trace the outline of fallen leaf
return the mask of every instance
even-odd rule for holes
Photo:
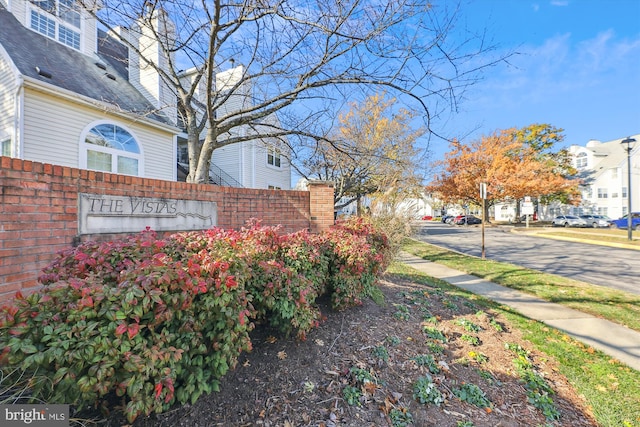
[[[251,366],[249,360],[247,360],[243,363],[243,367],[247,367]]]
[[[379,386],[371,382],[368,382],[363,385],[363,389],[366,395],[367,394],[373,395],[378,387]]]
[[[607,392],[607,388],[602,385],[601,386],[600,384],[596,386],[595,389],[601,392]]]
[[[314,339],[315,344],[319,346],[324,346],[324,341],[320,339],[316,339],[315,341]]]
[[[388,415],[391,409],[393,409],[394,405],[393,404],[389,399],[388,396],[384,401],[384,405],[380,405],[379,408],[383,413]]]
[[[281,351],[277,353],[277,357],[281,360],[285,360],[287,357],[287,355],[285,351]]]
[[[268,336],[270,337],[267,337],[265,341],[268,343],[272,344],[276,342],[277,342],[277,338],[273,336]]]

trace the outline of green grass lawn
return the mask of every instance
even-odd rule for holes
[[[628,245],[640,249],[640,231],[632,231],[632,241],[628,241],[628,233],[626,229],[608,228],[572,228],[552,227],[548,224],[539,224],[528,229],[521,227],[517,227],[515,231],[522,232],[530,232],[542,237],[553,237],[585,240],[603,244],[612,243]]]
[[[523,336],[539,350],[558,362],[560,372],[565,376],[591,409],[601,427],[640,427],[640,371],[634,370],[605,354],[581,343],[565,334],[538,321],[532,320],[514,311],[489,300],[455,287],[444,281],[433,278],[406,265],[399,263],[395,263],[390,266],[388,272],[418,283],[424,282],[440,288],[448,294],[473,301],[475,305],[498,312],[505,316],[513,328],[517,328],[523,332]],[[411,241],[406,243],[404,249],[418,255],[435,257],[441,260],[448,255],[443,253],[435,253],[426,245]],[[458,259],[455,267],[460,268],[464,260]]]
[[[640,296],[600,286],[590,284],[517,266],[511,264],[482,259],[461,254],[411,239],[404,241],[403,250],[427,260],[439,263],[507,287],[531,294],[548,301],[564,305],[626,326],[640,332]]]

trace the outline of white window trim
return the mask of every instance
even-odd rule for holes
[[[80,13],[80,27],[75,27],[66,22],[59,17],[43,9],[42,9],[27,1],[28,6],[26,11],[27,15],[27,28],[51,40],[54,40],[62,45],[76,50],[76,48],[60,41],[59,35],[60,33],[59,27],[62,26],[74,32],[78,33],[79,37],[79,45],[77,50],[82,51],[83,49],[83,39],[82,35],[84,30],[84,21],[81,10],[77,11]],[[47,35],[36,30],[31,27],[32,11],[33,11],[54,21],[55,23],[55,33],[53,39]]]
[[[112,170],[106,173],[120,174],[117,170],[117,156],[126,153],[126,157],[133,158],[138,161],[138,174],[130,176],[144,177],[144,172],[145,168],[144,161],[144,150],[140,139],[135,132],[126,126],[116,121],[110,120],[101,120],[92,122],[84,128],[80,135],[79,146],[79,168],[88,170],[87,163],[87,151],[89,150],[112,154]],[[104,124],[117,126],[128,132],[135,140],[138,146],[140,153],[136,153],[90,144],[85,142],[87,134],[95,127]]]
[[[1,146],[4,144],[8,144],[10,153],[9,154],[10,157],[15,157],[14,152],[13,139],[11,135],[8,131],[0,130],[0,155],[2,155],[2,151]]]
[[[272,146],[268,146],[266,153],[266,163],[267,167],[272,168],[278,170],[283,170],[283,159],[282,152],[279,148]],[[272,155],[274,160],[273,164],[269,163],[269,156]],[[276,157],[279,161],[279,166],[276,165]]]

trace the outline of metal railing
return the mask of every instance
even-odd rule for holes
[[[215,185],[233,187],[239,188],[243,188],[243,185],[234,178],[217,166],[212,164],[210,167],[209,179],[209,183]],[[185,177],[189,174],[188,168],[184,164],[178,163],[177,166],[179,174],[177,175]]]

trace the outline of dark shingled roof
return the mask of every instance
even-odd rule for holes
[[[170,120],[153,106],[128,80],[128,75],[125,63],[114,61],[114,53],[123,48],[110,39],[101,46],[102,54],[99,54],[100,59],[89,57],[76,50],[59,43],[22,26],[12,14],[0,4],[0,42],[21,74],[95,100],[112,104],[121,110],[131,112],[171,126]],[[43,74],[49,73],[51,77],[46,77],[37,72],[37,66]],[[106,69],[98,68],[96,61],[104,64]]]

